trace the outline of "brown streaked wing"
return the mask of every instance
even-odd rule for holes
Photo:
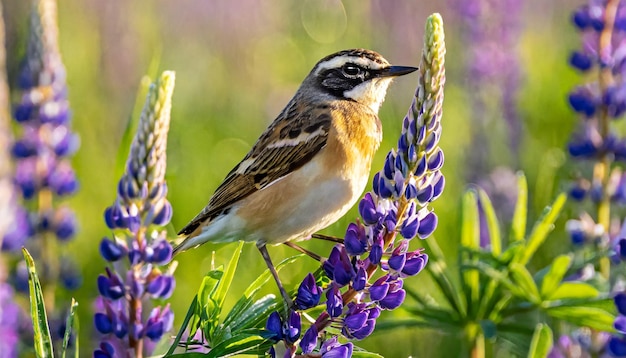
[[[325,145],[331,124],[330,109],[328,105],[322,105],[311,107],[308,111],[292,102],[277,119],[261,136],[247,155],[227,176],[222,183],[216,190],[209,203],[197,216],[180,231],[178,235],[187,235],[191,234],[206,221],[212,219],[224,211],[229,209],[233,204],[301,167],[313,158]],[[310,134],[319,131],[319,134],[297,143],[289,143],[280,147],[269,147],[280,140],[295,139],[301,134]],[[254,160],[243,173],[239,173],[239,168],[242,163],[249,160]]]

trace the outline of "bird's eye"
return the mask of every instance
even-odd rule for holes
[[[344,74],[348,76],[353,77],[357,76],[361,73],[361,69],[358,66],[350,64],[345,64],[342,69]]]

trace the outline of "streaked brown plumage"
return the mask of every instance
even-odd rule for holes
[[[306,238],[336,221],[356,202],[366,186],[373,156],[382,140],[382,129],[377,114],[385,96],[387,88],[393,77],[413,72],[416,68],[392,66],[380,55],[370,50],[356,49],[338,52],[319,61],[303,82],[297,92],[285,108],[261,136],[241,162],[233,168],[212,196],[207,206],[178,233],[185,239],[175,249],[175,253],[208,242],[226,242],[240,240],[256,242],[278,283],[285,300],[289,300],[276,275],[265,247],[267,243],[275,244]]]

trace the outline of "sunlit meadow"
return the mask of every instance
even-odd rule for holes
[[[201,316],[210,301],[218,303],[221,322],[240,307],[242,295],[257,299],[259,319],[251,323],[259,348],[249,354],[296,352],[320,356],[323,349],[339,357],[373,352],[386,357],[603,357],[626,352],[626,302],[623,260],[626,250],[623,130],[626,3],[613,0],[566,0],[324,1],[184,0],[176,1],[58,0],[58,39],[47,34],[40,47],[32,48],[31,10],[38,0],[1,0],[5,34],[6,90],[0,70],[0,235],[4,237],[0,265],[0,357],[34,356],[33,328],[29,318],[28,269],[22,261],[21,245],[31,250],[42,286],[56,355],[60,356],[67,314],[75,298],[80,356],[122,356],[122,348],[165,354],[182,325],[192,330],[179,335],[180,344],[197,349],[223,342],[231,332],[220,332],[217,318]],[[369,196],[321,234],[345,239],[345,249],[325,240],[308,240],[301,245],[329,260],[324,265],[285,246],[268,247],[275,263],[286,260],[279,277],[299,306],[299,317],[281,312],[280,296],[254,244],[209,244],[175,257],[176,266],[167,265],[172,251],[166,243],[206,204],[214,190],[288,101],[318,59],[345,48],[374,49],[395,65],[422,66],[419,72],[395,79],[379,112],[385,136],[372,166]],[[34,103],[33,77],[23,59],[43,48],[53,50],[43,65],[49,75],[45,102]],[[24,163],[38,156],[49,163],[44,182],[28,182]],[[429,36],[428,28],[445,33],[445,47],[433,52],[445,57],[445,70],[422,53],[444,43]],[[377,234],[387,238],[383,259],[372,259]],[[414,103],[417,86],[443,107],[441,112],[428,101]],[[419,142],[420,124],[426,133],[440,133],[436,140]],[[193,309],[202,320],[184,320],[197,293]],[[444,24],[432,25],[430,14],[440,13]],[[43,135],[40,126],[56,128],[55,135]],[[391,220],[400,207],[412,214]],[[52,102],[54,110],[27,111]],[[378,273],[368,282],[363,275],[376,267]],[[423,151],[427,169],[417,169]],[[352,297],[370,306],[348,305]],[[76,337],[69,337],[70,352],[74,351]],[[143,308],[143,318],[128,319]],[[30,227],[21,208],[30,211]],[[312,339],[322,328],[328,335]],[[410,227],[413,218],[425,225]],[[438,164],[438,147],[445,156]]]

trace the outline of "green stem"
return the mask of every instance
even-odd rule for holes
[[[486,354],[485,347],[485,338],[481,330],[481,326],[474,322],[469,322],[465,328],[465,333],[466,339],[468,343],[469,353],[469,358],[485,358]]]
[[[602,184],[602,199],[597,208],[598,214],[597,220],[599,224],[603,226],[605,234],[609,234],[610,218],[610,197],[608,192],[608,188],[612,158],[608,153],[603,153],[601,160],[594,165],[594,182]],[[610,58],[612,49],[612,38],[616,14],[619,0],[608,0],[606,5],[604,21],[605,25],[599,39],[599,52],[601,61]],[[601,106],[598,121],[599,133],[605,141],[610,133],[610,119],[607,106]],[[610,66],[603,66],[599,72],[599,87],[601,93],[606,93],[609,87],[613,85],[614,81],[612,71]],[[600,272],[607,280],[610,275],[610,264],[607,258],[602,258],[600,264]]]
[[[59,277],[59,263],[56,237],[48,232],[40,233],[41,247],[41,254],[46,268],[43,282],[43,292],[46,311],[50,314],[54,313],[55,306],[56,284]],[[53,207],[53,202],[52,193],[48,190],[42,190],[38,195],[37,199],[38,211],[41,214],[50,213]]]

